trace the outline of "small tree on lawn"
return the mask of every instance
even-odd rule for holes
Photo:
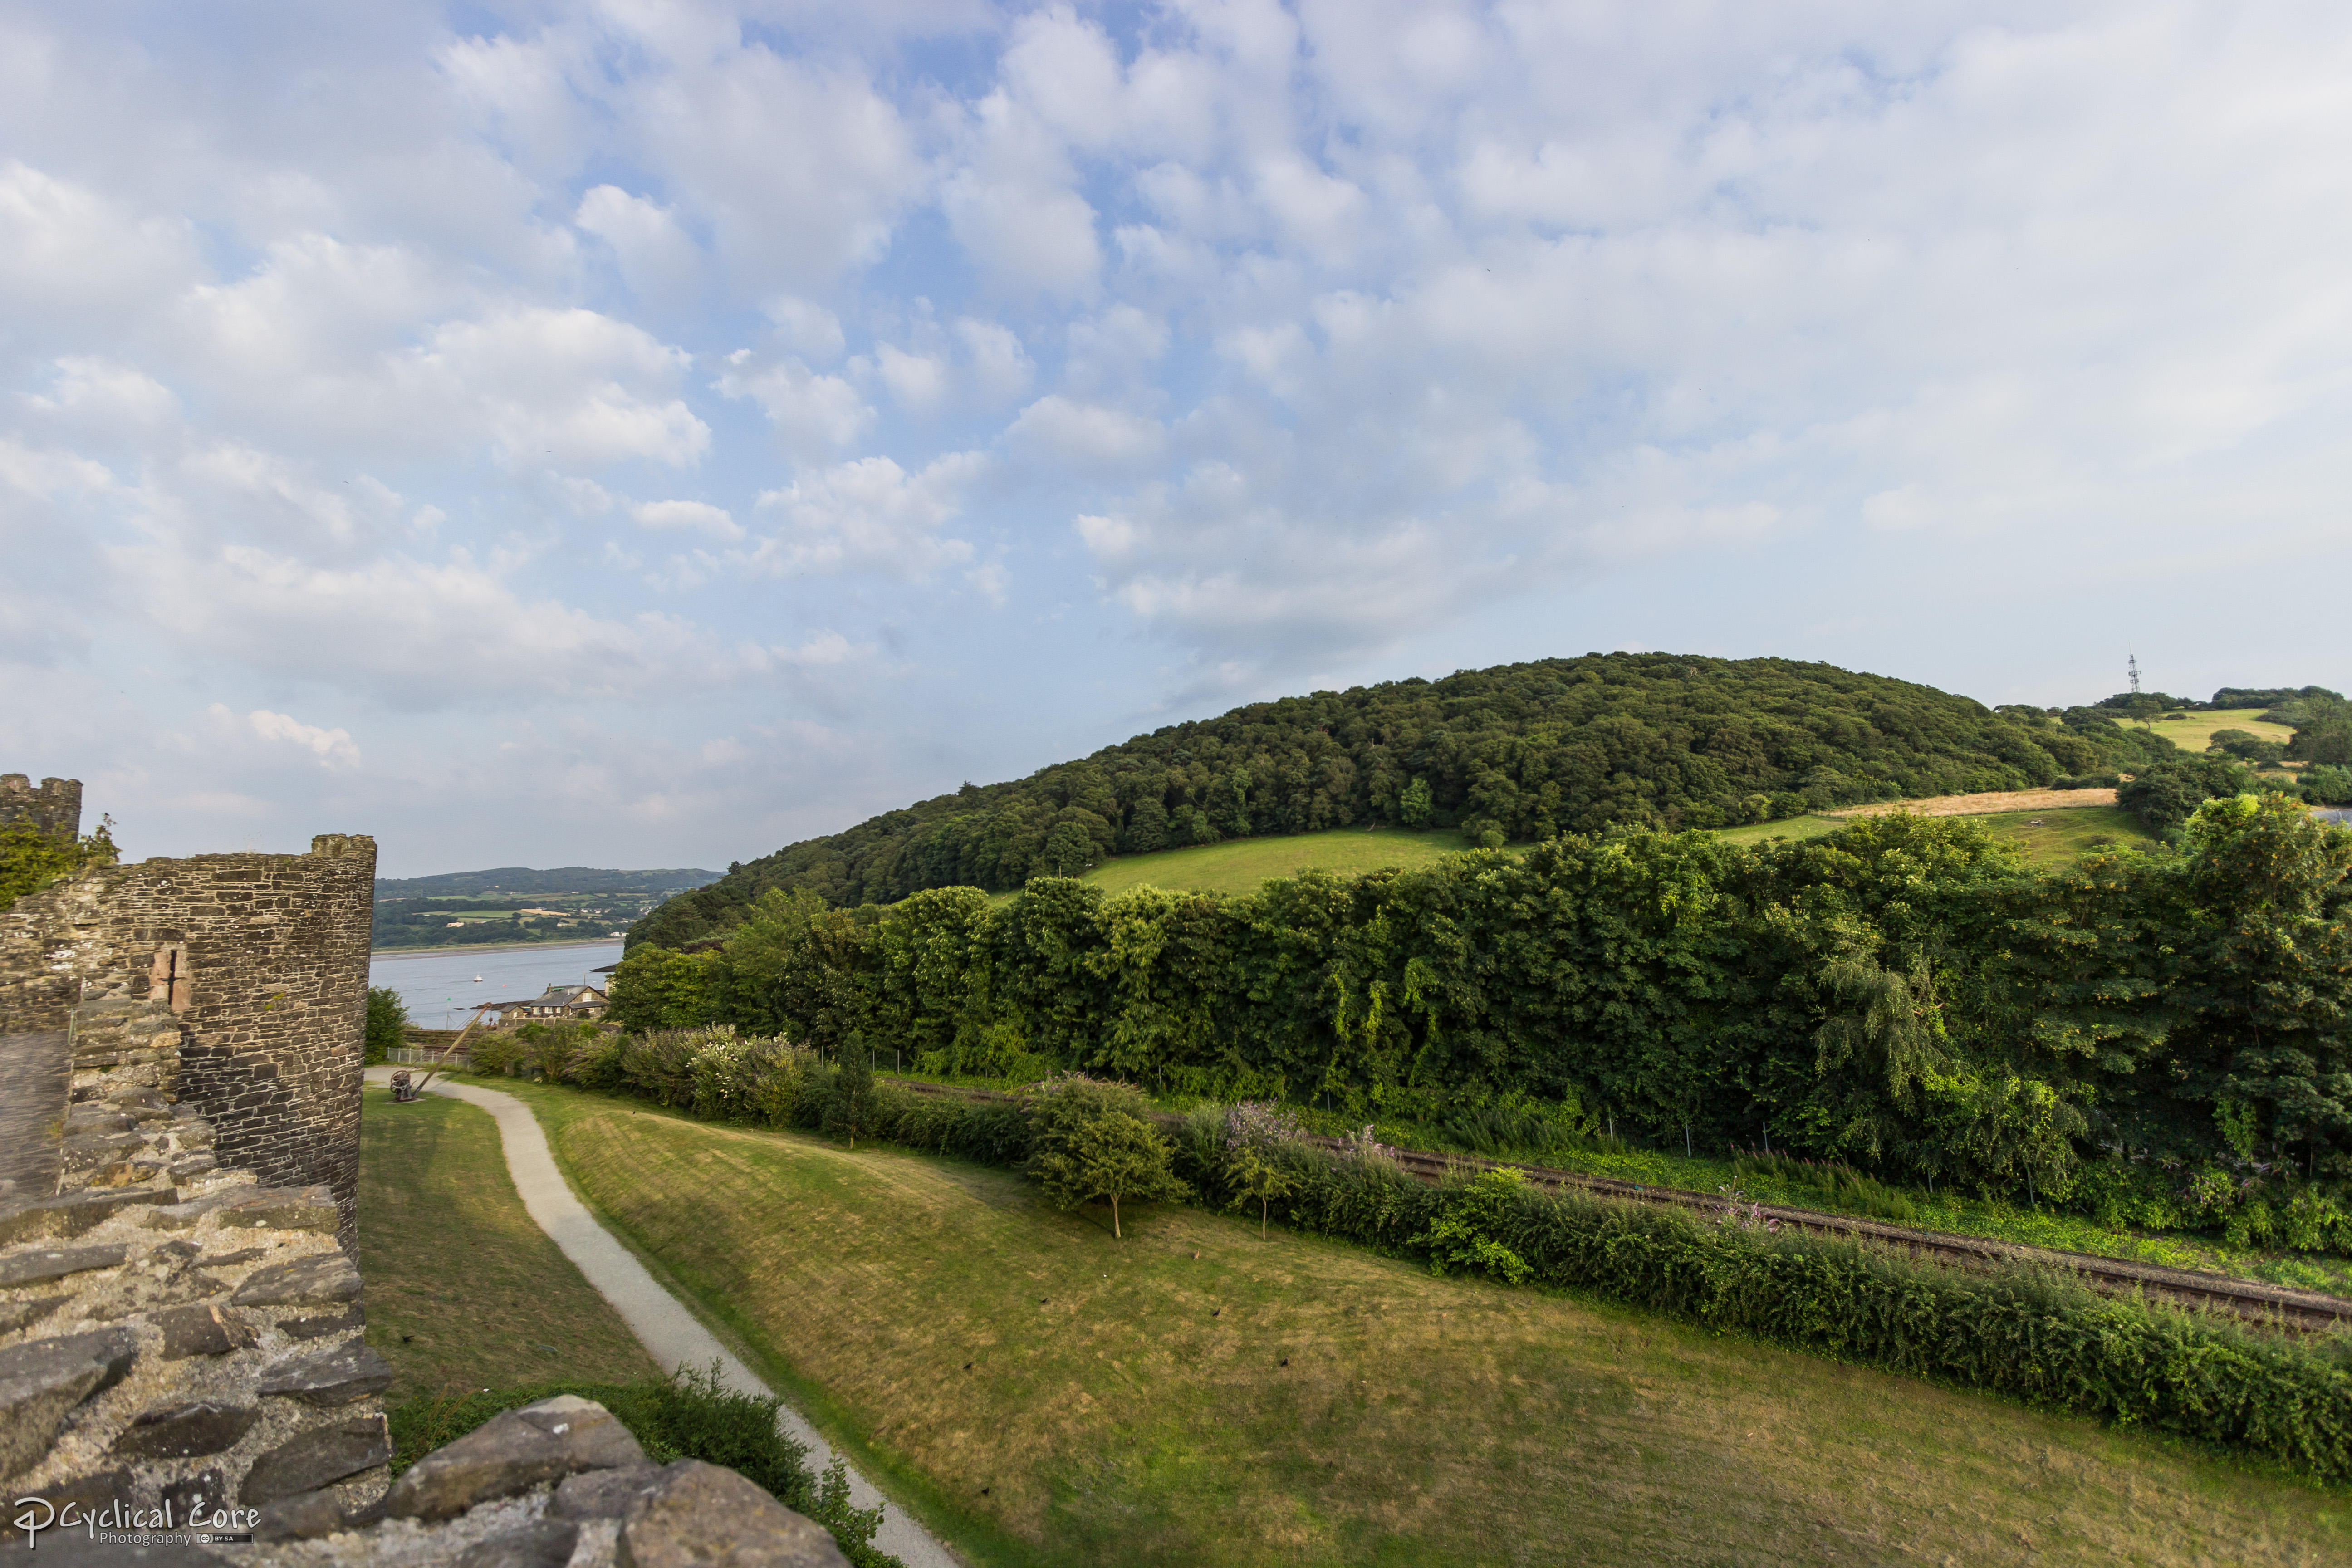
[[[1104,1200],[1112,1205],[1115,1236],[1124,1239],[1119,1207],[1122,1203],[1181,1199],[1191,1189],[1172,1173],[1172,1147],[1150,1126],[1149,1101],[1133,1087],[1070,1074],[1032,1086],[1024,1095],[1034,1134],[1034,1153],[1027,1168],[1045,1185],[1047,1194],[1060,1208],[1074,1208],[1088,1201]]]
[[[871,1054],[861,1037],[854,1034],[844,1047],[840,1066],[822,1118],[824,1131],[845,1135],[852,1149],[860,1132],[872,1136],[879,1121],[880,1100],[873,1074]]]
[[[1113,1211],[1115,1237],[1123,1239],[1119,1210],[1122,1201],[1141,1202],[1181,1199],[1191,1189],[1172,1173],[1171,1146],[1149,1124],[1123,1112],[1110,1111],[1084,1124],[1059,1152],[1041,1156],[1036,1169],[1049,1197],[1066,1210],[1093,1200],[1108,1201]]]
[[[1233,1151],[1226,1159],[1223,1174],[1234,1193],[1229,1206],[1239,1207],[1251,1200],[1258,1201],[1261,1210],[1261,1238],[1265,1239],[1268,1207],[1272,1199],[1288,1195],[1297,1186],[1293,1177],[1256,1147],[1244,1144]]]

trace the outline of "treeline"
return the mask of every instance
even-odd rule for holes
[[[720,948],[692,954],[640,945],[614,976],[614,1018],[635,1029],[726,1022],[835,1052],[854,1042],[923,1070],[1019,1079],[1073,1068],[1216,1098],[1271,1095],[1374,1118],[1427,1121],[1465,1105],[1530,1103],[1581,1127],[1717,1152],[1759,1145],[1848,1161],[1886,1177],[2070,1202],[2123,1221],[2254,1226],[2336,1228],[2334,1207],[2292,1210],[2297,1183],[2352,1175],[2352,838],[2274,793],[2210,802],[2190,819],[2177,853],[2107,853],[2043,874],[1963,818],[1874,817],[1824,839],[1736,847],[1711,834],[1621,829],[1348,879],[1311,873],[1243,898],[1140,889],[1112,898],[1077,880],[1042,879],[1001,908],[976,889],[929,889],[887,909],[833,910],[809,889],[768,893]]]
[[[973,785],[733,867],[719,881],[673,900],[632,929],[629,941],[675,947],[731,929],[771,889],[808,889],[835,907],[891,903],[925,889],[961,886],[1003,891],[1036,877],[1074,873],[1108,855],[1360,825],[1460,827],[1474,844],[1536,841],[1636,824],[1668,831],[1775,820],[1838,805],[2072,782],[2103,783],[2177,752],[2168,742],[2095,710],[1993,709],[1931,688],[1819,664],[1777,659],[1728,660],[1665,654],[1593,654],[1252,704],[1213,720],[1171,726],[1011,784]]]
[[[2221,711],[2260,708],[2287,714],[2302,703],[2314,699],[2345,700],[2340,694],[2315,685],[2302,688],[2221,688],[2208,701],[2179,698],[2161,692],[2120,692],[2098,701],[2096,708],[2152,716],[2168,712]],[[2266,712],[2265,719],[2293,724],[2293,718],[2275,718]]]

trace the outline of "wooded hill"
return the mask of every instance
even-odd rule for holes
[[[1247,705],[1211,720],[1171,725],[1014,782],[963,788],[735,866],[719,881],[672,900],[632,928],[628,941],[674,947],[730,930],[768,889],[810,889],[836,907],[893,902],[920,889],[957,886],[1006,890],[1037,875],[1075,874],[1107,855],[1373,823],[1462,828],[1472,844],[1529,841],[1633,823],[1675,829],[1767,821],[1868,801],[2095,781],[2176,752],[2170,743],[2095,709],[1994,709],[1930,687],[1816,663],[1623,653],[1530,662]]]

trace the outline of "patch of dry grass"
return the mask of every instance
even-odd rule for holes
[[[522,1085],[578,1185],[637,1247],[740,1335],[787,1387],[975,1563],[1056,1564],[1549,1563],[2323,1563],[2352,1555],[2352,1506],[2328,1493],[2147,1438],[1812,1358],[1569,1297],[1432,1277],[1412,1264],[1185,1208],[1149,1211],[1121,1246],[1092,1214],[1057,1215],[1013,1175],[887,1149],[843,1150],[801,1136],[713,1127],[562,1089]]]
[[[563,1376],[600,1382],[626,1382],[662,1374],[629,1330],[525,1211],[507,1171],[495,1121],[478,1108],[436,1095],[395,1107],[386,1090],[370,1088],[363,1101],[359,1200],[359,1260],[366,1284],[367,1339],[396,1369],[386,1400],[395,1405],[417,1394],[472,1392]]]

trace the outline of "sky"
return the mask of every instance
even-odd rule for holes
[[[981,0],[539,5],[84,3],[0,7],[0,770],[80,777],[129,856],[303,847],[314,832],[372,832],[389,877],[508,864],[722,867],[886,809],[1270,696],[1620,647],[1825,660],[2004,702],[2074,703],[2121,689],[2127,654],[2160,690],[2352,680],[2342,585],[2352,564],[2352,16],[2339,4],[1534,3],[1191,0],[1152,6],[990,5]]]

